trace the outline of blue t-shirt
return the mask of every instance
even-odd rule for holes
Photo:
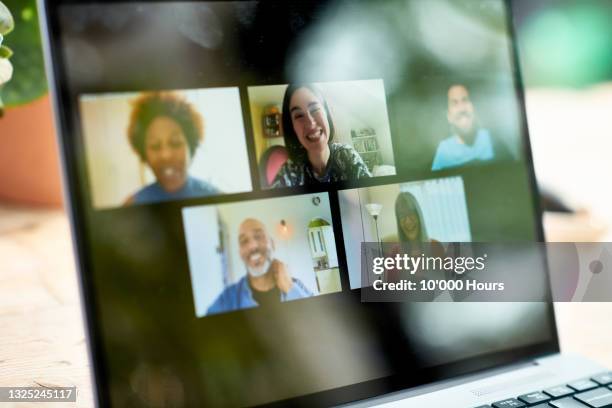
[[[157,181],[144,187],[133,195],[133,204],[139,204],[163,201],[179,200],[184,199],[214,195],[222,193],[221,191],[207,182],[188,176],[184,186],[178,191],[170,193],[163,189],[163,188]]]
[[[473,144],[470,145],[460,142],[458,137],[453,135],[445,139],[438,145],[432,166],[432,170],[440,170],[448,168],[461,166],[473,161],[489,161],[495,158],[493,143],[490,133],[487,129],[479,129]]]

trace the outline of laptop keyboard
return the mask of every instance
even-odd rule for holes
[[[607,372],[589,378],[577,380],[564,385],[557,386],[547,389],[532,392],[512,398],[492,403],[491,405],[484,405],[474,408],[521,408],[525,407],[536,408],[612,408],[612,372]]]

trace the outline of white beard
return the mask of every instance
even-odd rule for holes
[[[253,267],[246,266],[247,271],[250,276],[254,278],[260,277],[266,274],[270,267],[271,263],[271,261],[269,257],[267,257],[264,263],[261,267],[255,268],[251,268]]]

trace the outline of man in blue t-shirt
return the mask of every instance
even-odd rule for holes
[[[299,279],[291,277],[286,264],[273,257],[274,243],[262,222],[256,219],[248,218],[241,223],[238,236],[240,256],[244,263],[248,274],[237,282],[225,288],[209,308],[207,314],[221,313],[240,309],[277,304],[278,303],[308,297],[313,295]]]
[[[431,170],[440,170],[474,163],[491,161],[506,158],[509,154],[504,146],[494,140],[488,130],[478,126],[475,111],[468,89],[463,84],[455,84],[450,87],[447,94],[448,102],[447,119],[452,131],[452,135],[441,141],[437,148]]]

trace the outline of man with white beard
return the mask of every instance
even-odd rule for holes
[[[284,263],[273,257],[274,244],[262,222],[256,219],[248,218],[241,223],[238,238],[241,258],[246,266],[247,274],[237,282],[227,287],[209,308],[206,314],[213,314],[283,302],[312,296],[312,294],[299,279],[291,277]]]

